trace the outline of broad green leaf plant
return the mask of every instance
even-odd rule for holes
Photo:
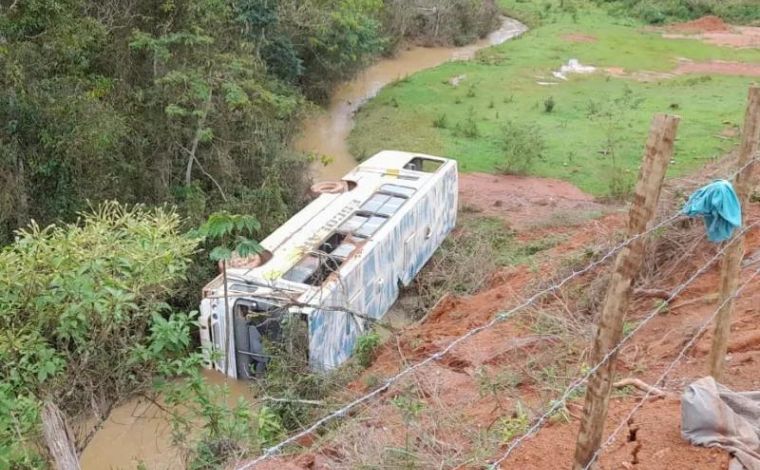
[[[249,237],[254,235],[261,227],[259,221],[252,215],[231,214],[223,211],[211,214],[208,219],[197,231],[197,235],[213,246],[209,252],[209,259],[221,263],[225,310],[226,314],[230,310],[227,285],[227,263],[236,254],[243,258],[263,252],[263,248],[257,241]],[[225,372],[229,370],[229,353],[231,330],[229,321],[225,321],[223,349]]]

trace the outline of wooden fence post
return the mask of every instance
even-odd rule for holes
[[[645,231],[655,215],[662,185],[668,164],[671,160],[677,128],[680,118],[667,115],[656,115],[653,119],[639,176],[629,214],[627,237],[632,237]],[[645,242],[644,236],[630,243],[617,256],[607,292],[603,309],[599,318],[590,363],[596,365],[614,348],[621,339],[625,315],[630,299],[634,279],[641,267]],[[616,354],[611,354],[609,359],[589,378],[583,415],[577,441],[573,470],[581,470],[591,461],[601,442],[608,406]]]
[[[74,442],[60,410],[53,403],[47,402],[43,405],[41,417],[43,425],[43,432],[45,443],[55,464],[56,470],[80,470],[78,458]]]
[[[738,285],[741,261],[744,253],[744,235],[739,235],[727,249],[721,263],[720,301],[723,306],[718,313],[709,357],[710,373],[716,381],[720,381],[723,373],[731,320],[734,308],[733,294]],[[757,154],[760,135],[760,87],[752,86],[749,90],[749,94],[742,136],[742,142],[739,150],[737,166],[740,170],[734,181],[734,187],[741,204],[743,222],[746,222],[746,208],[749,201],[754,164],[748,164]]]

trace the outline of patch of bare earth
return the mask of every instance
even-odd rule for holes
[[[723,22],[720,18],[713,16],[708,16],[693,21],[671,25],[664,29],[663,37],[674,39],[682,39],[687,38],[698,39],[708,43],[716,45],[743,48],[755,48],[760,47],[760,27],[742,26],[734,26]]]
[[[569,34],[565,34],[561,36],[563,40],[570,42],[583,43],[591,43],[597,41],[597,37],[593,35],[577,33],[571,33]]]
[[[592,196],[582,191],[570,183],[554,179],[507,175],[497,175],[481,173],[461,174],[459,179],[461,207],[473,209],[486,215],[502,217],[511,227],[519,230],[547,225],[566,225],[568,221],[560,219],[593,214],[599,215],[610,207],[596,202]]]

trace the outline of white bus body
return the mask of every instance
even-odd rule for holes
[[[317,372],[339,367],[352,354],[356,339],[365,331],[367,320],[351,313],[380,320],[396,300],[401,286],[409,284],[441,244],[456,222],[458,189],[456,161],[437,157],[394,151],[383,151],[363,162],[343,178],[349,189],[335,194],[322,194],[260,243],[267,251],[254,262],[227,268],[227,295],[229,310],[225,315],[224,289],[221,275],[205,287],[200,307],[201,343],[206,355],[206,366],[236,378],[249,378],[263,369],[267,359],[262,338],[282,339],[284,319],[297,319],[308,332],[308,354],[310,367]]]

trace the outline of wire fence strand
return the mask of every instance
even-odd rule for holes
[[[680,351],[676,357],[668,366],[655,382],[651,383],[652,387],[657,387],[686,355],[687,351],[694,345],[725,305],[732,300],[738,298],[740,294],[760,273],[760,269],[757,269],[745,282],[723,301],[703,323],[696,332]],[[593,455],[591,459],[584,468],[584,470],[589,470],[593,464],[598,458],[603,450],[613,442],[616,436],[627,424],[630,420],[646,402],[653,392],[653,389],[649,389],[644,396],[619,423],[605,441]]]
[[[420,368],[446,355],[458,345],[475,335],[499,323],[508,319],[550,293],[558,290],[574,279],[589,272],[604,263],[619,251],[637,240],[673,223],[684,215],[678,210],[677,212],[645,231],[630,237],[614,247],[603,256],[578,271],[574,271],[560,281],[536,293],[518,305],[497,315],[487,323],[473,329],[451,341],[445,348],[406,368],[388,379],[378,388],[352,401],[335,411],[321,418],[299,432],[268,448],[257,458],[237,467],[237,470],[249,470],[259,463],[277,454],[285,447],[312,433],[330,421],[344,416],[355,407],[370,400],[384,392],[393,384]],[[594,371],[600,367],[626,341],[658,313],[655,312],[625,337],[621,343],[603,358],[601,362],[581,379],[580,383],[574,383],[570,393],[583,384]],[[527,433],[512,444],[504,455],[491,466],[493,467],[503,462],[520,443],[538,429],[549,416],[543,415],[537,426],[533,426]],[[706,269],[707,265],[691,277],[687,284],[682,284],[659,308],[665,305],[678,295]],[[728,179],[732,180],[740,173],[757,161],[760,157],[755,157],[733,173]],[[710,265],[726,250],[727,244],[709,261]],[[559,402],[551,408],[557,407],[570,397],[567,391]],[[751,227],[746,227],[742,233],[746,232]],[[552,415],[557,408],[550,410]]]
[[[676,287],[665,300],[656,307],[632,330],[596,364],[581,377],[572,383],[558,399],[554,401],[548,411],[538,418],[530,428],[518,438],[513,441],[501,457],[491,464],[491,468],[496,469],[502,463],[527,439],[537,432],[549,419],[553,415],[564,406],[576,390],[585,384],[589,378],[615,354],[639,331],[649,322],[653,319],[690,285],[716,262],[731,244],[735,242],[745,233],[760,223],[758,220],[742,229],[733,239],[726,243],[700,268],[685,281]]]
[[[578,271],[574,271],[557,283],[541,290],[518,305],[496,316],[489,322],[473,329],[451,341],[445,348],[410,366],[388,379],[377,389],[350,402],[339,409],[321,418],[299,432],[268,448],[257,458],[237,467],[237,470],[248,470],[278,453],[285,447],[312,433],[328,422],[345,415],[355,407],[381,394],[396,382],[418,369],[446,355],[459,344],[473,336],[511,317],[517,312],[528,307],[546,295],[560,289],[570,281],[589,272],[604,263],[616,253],[635,241],[652,233],[678,220],[682,215],[679,211],[645,231],[630,237],[614,247],[603,256]]]

